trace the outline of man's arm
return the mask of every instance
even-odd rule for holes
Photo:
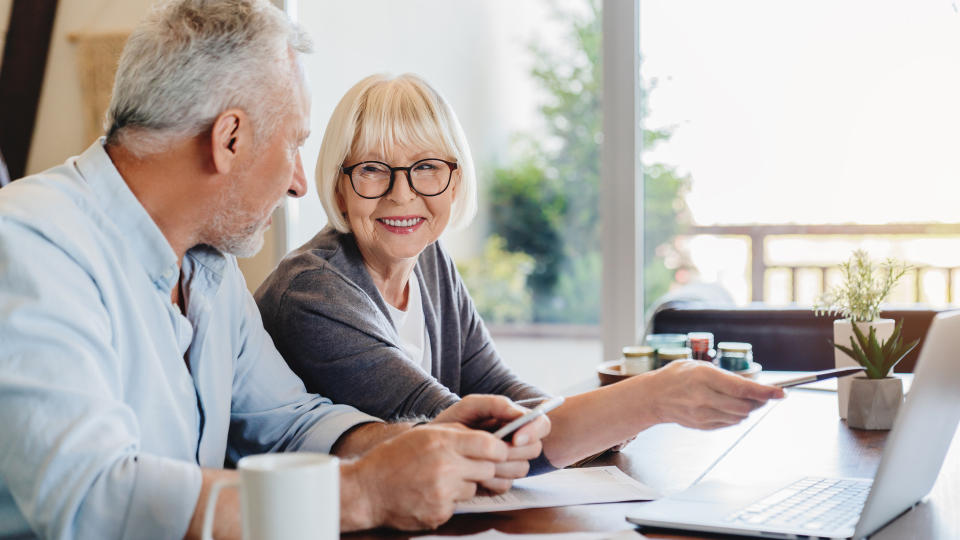
[[[236,539],[242,538],[242,523],[240,513],[240,505],[238,491],[234,489],[226,489],[221,491],[218,497],[215,512],[213,535],[217,540]],[[202,469],[202,486],[184,539],[202,539],[202,531],[209,495],[214,483],[221,480],[235,480],[238,476],[237,471],[217,469]]]
[[[510,487],[510,479],[525,476],[529,460],[539,455],[542,448],[541,439],[549,433],[550,423],[546,417],[541,417],[518,430],[509,445],[484,431],[467,429],[464,424],[474,427],[491,428],[502,425],[527,411],[501,396],[473,395],[451,406],[427,425],[411,429],[411,424],[367,424],[359,426],[344,434],[334,447],[334,452],[342,456],[364,455],[358,459],[341,463],[341,530],[348,531],[383,525],[412,530],[435,527],[449,519],[457,502],[473,497],[478,484],[501,493]]]
[[[340,531],[347,532],[368,529],[384,525],[409,530],[434,528],[449,519],[456,502],[472,497],[476,490],[476,483],[493,477],[496,462],[506,457],[505,445],[488,434],[459,427],[421,428],[409,433],[410,425],[367,424],[350,431],[358,444],[401,432],[409,432],[377,446],[360,458],[340,460]],[[242,533],[239,498],[236,489],[221,491],[216,505],[213,532],[218,540],[241,539]],[[237,471],[204,469],[202,485],[185,539],[200,540],[210,491],[216,481],[237,478]]]

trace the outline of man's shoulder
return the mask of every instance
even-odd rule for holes
[[[67,163],[13,182],[0,192],[0,216],[26,221],[49,221],[49,218],[60,216],[67,218],[78,216],[88,204],[90,193],[89,189],[79,176],[73,173],[71,162]]]
[[[96,205],[86,184],[76,175],[71,173],[71,162],[57,167],[16,181],[0,190],[0,224],[0,236],[11,234],[32,234],[71,252],[95,240],[102,228],[102,212]]]

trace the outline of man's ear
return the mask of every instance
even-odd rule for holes
[[[214,122],[211,132],[211,145],[212,161],[218,173],[225,174],[231,171],[241,151],[248,149],[251,136],[251,132],[249,124],[249,118],[244,111],[237,109],[230,109],[218,115]]]

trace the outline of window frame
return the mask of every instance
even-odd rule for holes
[[[603,144],[601,150],[601,186],[600,201],[602,238],[602,277],[601,338],[604,359],[619,358],[623,346],[638,343],[644,331],[643,266],[643,178],[641,160],[642,140],[639,18],[640,14],[640,0],[603,0],[602,8],[603,56]]]

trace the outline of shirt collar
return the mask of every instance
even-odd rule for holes
[[[136,256],[146,270],[150,278],[161,290],[170,291],[179,279],[180,271],[174,251],[162,232],[130,189],[114,165],[104,148],[105,138],[101,137],[76,159],[77,170],[92,190],[103,211],[125,236],[127,246]],[[207,246],[198,246],[188,251],[187,255],[193,257],[206,268],[213,271],[217,279],[221,278],[226,259],[220,252]]]

